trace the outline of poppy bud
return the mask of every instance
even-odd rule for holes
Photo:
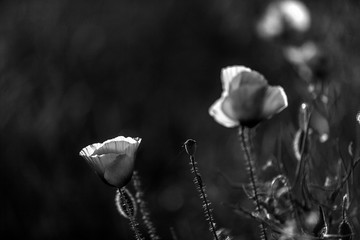
[[[185,149],[188,155],[193,156],[195,155],[196,151],[197,145],[196,141],[192,139],[188,139],[184,144]]]

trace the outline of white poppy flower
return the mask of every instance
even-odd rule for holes
[[[319,47],[313,42],[309,41],[300,46],[289,46],[284,49],[284,55],[288,61],[294,64],[299,65],[304,65],[308,64],[311,60],[316,58],[320,56],[321,53]]]
[[[226,127],[234,127],[240,124],[247,127],[252,127],[258,124],[260,121],[270,117],[287,107],[287,97],[282,87],[277,86],[273,87],[268,85],[267,80],[259,73],[243,66],[233,66],[222,69],[221,77],[223,89],[221,97],[209,108],[209,114],[220,124]]]
[[[79,154],[87,161],[92,168],[99,176],[104,182],[110,185],[115,187],[120,188],[124,186],[130,181],[133,171],[136,152],[141,142],[141,138],[135,138],[119,136],[115,138],[108,140],[102,143],[95,143],[88,146],[82,149]]]
[[[304,32],[309,29],[310,25],[310,14],[308,9],[302,2],[294,0],[279,0],[271,3],[267,8],[265,13],[262,18],[258,23],[257,28],[259,35],[265,38],[271,38],[276,37],[282,34],[287,30],[291,30],[297,32]]]

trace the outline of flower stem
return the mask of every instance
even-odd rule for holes
[[[144,193],[142,189],[141,182],[139,175],[137,171],[133,171],[133,185],[136,192],[135,196],[137,204],[139,204],[139,209],[142,216],[142,219],[149,235],[151,240],[159,240],[160,238],[157,234],[156,229],[153,223],[150,218],[150,213],[147,207],[147,205],[144,199],[143,198]]]
[[[195,175],[194,180],[195,185],[196,185],[201,197],[203,201],[203,206],[205,213],[206,219],[208,220],[210,227],[209,229],[213,235],[213,236],[215,240],[219,240],[216,233],[216,227],[213,218],[212,214],[212,210],[210,206],[210,203],[205,192],[205,187],[202,182],[202,179],[198,171],[196,164],[195,157],[194,155],[190,155],[191,170],[194,174]]]
[[[250,130],[243,126],[242,125],[239,129],[239,133],[241,145],[243,150],[245,154],[243,155],[245,156],[248,167],[247,168],[250,179],[250,183],[252,188],[252,194],[255,201],[256,209],[256,210],[259,214],[261,209],[256,183],[257,185],[257,181],[255,173],[254,161],[252,157],[251,151],[251,147],[249,139],[250,137]],[[260,225],[261,234],[260,236],[262,240],[267,240],[266,230],[265,226],[262,222]]]
[[[178,240],[178,238],[173,227],[170,227],[170,231],[172,238],[172,240]]]
[[[131,214],[131,206],[126,196],[125,188],[120,188],[119,191],[120,199],[119,197],[120,202],[124,203],[125,209],[125,210],[128,214],[128,218],[129,220],[130,226],[135,236],[136,240],[144,240],[137,226],[139,225],[136,220],[134,215]],[[134,212],[135,214],[135,211]]]

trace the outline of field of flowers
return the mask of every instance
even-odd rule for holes
[[[2,177],[2,234],[11,239],[161,239],[184,240],[200,239],[233,240],[262,239],[294,240],[327,239],[350,240],[360,237],[359,199],[360,121],[360,5],[359,1],[311,0],[183,1],[170,0],[100,1],[29,0],[29,1],[0,1],[0,153]]]

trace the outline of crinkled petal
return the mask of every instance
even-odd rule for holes
[[[84,158],[91,167],[99,174],[100,174],[103,172],[103,168],[98,163],[100,162],[100,158],[92,156],[94,152],[97,148],[101,146],[101,144],[99,143],[94,143],[96,144],[92,144],[84,148],[80,151],[79,155]]]
[[[89,145],[81,150],[79,154],[80,156],[84,157],[88,157],[94,154],[95,151],[100,147],[101,147],[102,144],[98,143],[94,143],[94,144]]]
[[[101,176],[103,176],[106,168],[119,154],[114,153],[98,155],[91,154],[94,150],[95,146],[97,146],[102,145],[97,143],[98,144],[93,144],[88,146],[84,148],[80,151],[80,156],[82,156],[88,163],[95,172]]]
[[[138,147],[141,141],[141,139],[137,140],[133,138],[129,137],[126,138],[122,136],[120,136],[106,141],[95,151],[94,151],[93,155],[99,155],[111,153],[124,154],[130,155],[130,156],[134,154]]]
[[[141,140],[141,138],[135,138],[129,137],[120,136],[116,137],[112,139],[110,139],[104,142],[104,144],[109,143],[107,142],[118,141],[125,141],[131,144],[138,144],[136,143],[140,144]]]
[[[229,128],[238,126],[239,125],[239,121],[230,118],[223,112],[222,108],[222,104],[224,100],[223,96],[222,98],[218,99],[209,109],[209,114],[220,124],[224,126]]]
[[[221,76],[223,91],[223,92],[222,96],[224,97],[228,95],[229,89],[230,84],[233,79],[242,72],[246,71],[251,72],[251,69],[243,66],[230,66],[232,67],[227,67],[222,69]]]
[[[277,86],[273,87],[269,86],[265,94],[265,95],[262,114],[264,119],[265,118],[269,118],[273,116],[275,114],[280,112],[288,106],[288,104],[287,97],[282,87]]]

